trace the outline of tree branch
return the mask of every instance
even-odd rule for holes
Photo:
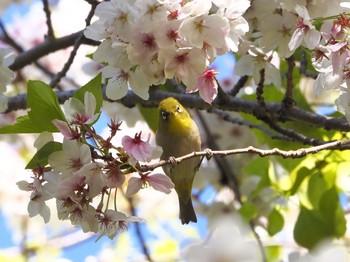
[[[261,110],[257,102],[237,97],[228,97],[228,100],[226,104],[219,104],[214,101],[211,106],[205,102],[199,97],[194,95],[173,93],[157,89],[150,91],[150,100],[145,101],[131,91],[128,91],[127,95],[118,101],[113,101],[105,97],[105,100],[112,102],[118,102],[127,107],[133,107],[139,104],[146,107],[157,107],[160,101],[170,96],[173,97],[182,103],[185,107],[199,109],[199,110],[218,109],[228,111],[240,112],[253,115],[258,118],[261,114]],[[350,132],[350,127],[345,118],[337,118],[327,117],[311,112],[305,110],[298,107],[294,107],[287,111],[285,116],[287,121],[294,121],[311,126],[328,130],[336,130],[346,132]],[[16,110],[27,108],[26,101],[26,94],[22,94],[14,97],[9,97],[8,109],[6,113]],[[281,103],[272,103],[266,102],[265,105],[270,115],[278,117],[278,113],[281,108]],[[60,91],[56,92],[60,103],[64,103],[68,98],[72,97],[76,90],[71,90],[69,91]]]
[[[207,157],[209,159],[213,156],[221,156],[221,157],[238,154],[244,154],[251,153],[256,154],[262,157],[274,155],[275,156],[279,156],[283,158],[290,158],[295,159],[304,157],[309,154],[315,154],[321,151],[333,149],[334,150],[341,150],[346,146],[350,144],[350,139],[348,140],[340,140],[331,142],[321,145],[313,147],[307,148],[301,148],[296,150],[292,150],[286,151],[276,148],[268,150],[259,149],[251,146],[245,148],[228,150],[220,150],[218,151],[207,149],[203,151],[195,152],[179,157],[166,160],[162,160],[157,163],[148,165],[141,165],[141,171],[143,172],[152,171],[156,168],[167,165],[174,165],[174,159],[176,164],[177,164],[183,161],[194,157],[203,156]]]
[[[63,49],[67,48],[73,45],[83,32],[83,30],[60,38],[53,39],[49,38],[45,39],[42,43],[38,45],[27,51],[25,51],[19,54],[14,61],[9,67],[11,70],[15,71],[19,70],[28,65],[49,54],[57,51]],[[92,45],[96,46],[100,44],[99,42],[95,41],[82,37],[81,43],[83,44]]]
[[[226,112],[216,109],[208,109],[208,113],[213,113],[217,115],[224,120],[233,124],[241,125],[242,126],[246,126],[250,128],[253,128],[258,129],[269,136],[273,139],[276,139],[288,141],[293,141],[290,137],[271,132],[271,130],[262,125],[255,124],[237,117],[232,116]]]
[[[55,38],[54,33],[54,32],[51,19],[51,12],[49,6],[48,0],[42,0],[43,4],[43,9],[46,16],[46,22],[48,30],[47,36],[45,37],[54,38]]]
[[[295,67],[295,59],[293,55],[286,59],[287,60],[288,68],[286,75],[287,81],[287,85],[286,90],[283,101],[282,100],[283,106],[283,110],[281,111],[281,115],[282,114],[295,104],[295,102],[293,98],[293,90],[294,86],[293,75],[293,71]]]
[[[74,47],[70,54],[70,55],[67,61],[60,72],[56,74],[56,76],[51,80],[50,85],[51,87],[55,87],[66,74],[71,66],[73,62],[78,50],[81,45],[84,38],[84,32],[82,31],[79,37],[77,37],[74,43]],[[92,4],[91,7],[90,11],[86,19],[86,26],[88,26],[94,14],[97,4]]]
[[[239,92],[245,85],[248,80],[249,77],[247,75],[243,75],[245,76],[242,76],[234,86],[230,92],[228,93],[232,96],[236,96]]]

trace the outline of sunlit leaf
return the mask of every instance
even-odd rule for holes
[[[270,236],[272,236],[281,231],[284,225],[284,219],[280,212],[276,209],[274,208],[270,213],[268,217],[268,221],[267,230]]]
[[[63,150],[62,149],[62,144],[58,142],[50,141],[41,148],[38,151],[33,157],[30,161],[25,168],[28,169],[32,169],[40,167],[45,167],[48,163],[48,157],[54,152]]]

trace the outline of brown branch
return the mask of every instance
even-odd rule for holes
[[[195,108],[200,110],[217,109],[228,111],[240,112],[253,115],[257,118],[261,116],[261,111],[258,102],[237,97],[229,97],[228,104],[217,104],[215,101],[210,105],[204,102],[201,98],[194,95],[173,93],[157,89],[150,92],[150,97],[147,101],[140,98],[133,91],[128,91],[127,95],[118,101],[114,101],[110,100],[105,97],[105,101],[118,102],[127,107],[133,107],[137,105],[141,105],[147,107],[157,107],[160,101],[170,96],[173,97],[179,101],[186,107],[191,108]],[[323,128],[326,130],[334,130],[346,132],[350,132],[350,126],[345,118],[340,118],[326,117],[300,108],[295,106],[286,112],[286,121],[293,121],[310,126],[314,128]],[[26,102],[27,94],[22,94],[13,97],[9,97],[8,109],[6,113],[21,109],[26,109],[27,107]],[[274,103],[266,102],[265,105],[270,115],[277,118],[279,110],[281,109],[281,103]],[[69,91],[60,91],[56,92],[60,103],[63,103],[75,93],[74,89]]]
[[[313,79],[316,79],[319,73],[313,72],[307,69],[307,67],[308,63],[306,58],[306,54],[305,50],[302,50],[301,52],[300,69],[300,73],[304,75]]]
[[[277,117],[281,118],[280,117],[281,112],[283,112],[283,120],[285,119],[284,116],[288,111],[291,107],[286,108],[285,100],[283,100],[280,108],[278,112],[278,116],[270,114],[266,107],[266,105],[263,94],[264,92],[265,70],[261,68],[260,73],[260,80],[257,86],[256,93],[257,101],[260,107],[260,115],[256,118],[260,119],[269,125],[269,127],[285,136],[286,136],[295,141],[301,142],[301,143],[309,145],[320,145],[325,143],[320,140],[313,138],[308,137],[293,130],[285,128],[276,123]],[[287,89],[288,94],[286,95],[287,99],[292,99],[291,96],[293,94],[289,94],[289,92],[292,92],[292,81]],[[293,64],[295,60],[291,60],[289,63]]]
[[[246,126],[250,128],[254,128],[259,130],[271,137],[272,139],[276,139],[288,141],[293,141],[290,137],[271,132],[271,130],[262,125],[255,124],[237,117],[232,116],[226,112],[216,109],[210,109],[206,111],[210,112],[208,113],[213,113],[217,115],[224,120],[233,124],[241,125],[242,126]]]
[[[295,150],[291,150],[287,151],[275,148],[268,150],[259,149],[251,146],[245,148],[228,150],[222,150],[218,151],[207,149],[203,151],[195,152],[176,158],[172,158],[168,160],[162,160],[157,163],[148,165],[141,165],[141,171],[143,172],[152,171],[156,168],[167,165],[177,164],[183,161],[194,157],[203,156],[207,157],[209,159],[213,156],[221,156],[221,157],[238,154],[244,154],[251,153],[256,154],[262,157],[274,155],[275,156],[279,156],[283,158],[289,158],[293,159],[300,158],[304,157],[309,154],[315,154],[320,152],[324,150],[331,150],[329,149],[342,150],[346,146],[350,144],[350,140],[338,140],[321,145],[308,148],[302,148]]]
[[[285,110],[287,110],[292,106],[296,103],[295,102],[293,98],[293,90],[294,86],[293,75],[293,71],[295,67],[295,59],[293,55],[286,59],[288,65],[288,69],[286,74],[287,82],[286,90],[284,98],[282,102],[283,106],[283,110],[284,109],[281,113]]]
[[[239,92],[245,85],[248,80],[249,77],[247,75],[243,75],[245,76],[242,76],[234,86],[230,92],[228,93],[232,96],[236,96]]]
[[[75,41],[74,43],[74,47],[70,54],[70,55],[67,61],[60,72],[56,74],[56,76],[51,80],[50,85],[51,87],[55,87],[66,74],[71,66],[73,62],[78,50],[82,43],[84,38],[84,32],[82,31]],[[90,11],[85,21],[86,21],[86,26],[88,26],[94,14],[97,4],[92,4],[91,7]]]
[[[23,52],[18,55],[14,61],[9,67],[11,70],[15,71],[19,70],[28,65],[49,54],[57,51],[63,49],[73,46],[77,39],[81,37],[83,30],[60,38],[53,39],[49,38],[45,39],[42,43],[36,46],[29,50]],[[82,44],[92,45],[96,46],[100,44],[98,41],[94,41],[84,37],[80,40]]]
[[[47,36],[45,37],[54,38],[55,38],[54,33],[54,32],[51,19],[51,12],[49,6],[48,0],[42,0],[43,4],[43,9],[46,16],[46,22],[48,30]]]
[[[243,203],[238,179],[232,170],[226,159],[215,155],[213,155],[216,163],[224,178],[230,186],[234,192],[235,198],[240,205],[243,205]],[[215,150],[219,149],[215,139],[213,139],[211,132],[206,120],[203,117],[199,111],[196,111],[197,115],[204,130],[207,136],[207,143],[210,148]],[[263,244],[259,235],[255,229],[255,224],[252,220],[249,221],[249,225],[255,237],[259,247],[264,262],[267,261],[265,250]]]
[[[2,38],[3,41],[12,47],[18,52],[23,52],[23,48],[9,35],[5,27],[5,26],[1,20],[0,22],[0,28],[2,32],[3,37]]]
[[[266,107],[266,106],[263,94],[264,92],[265,73],[265,69],[264,68],[259,71],[260,77],[260,79],[256,89],[256,95],[257,101],[260,107],[260,109],[265,119],[265,117],[270,118],[270,117],[267,112]]]

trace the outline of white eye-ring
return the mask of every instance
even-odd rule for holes
[[[168,119],[169,113],[168,113],[164,111],[161,112],[161,116],[164,120]]]
[[[178,104],[176,107],[177,112],[180,113],[182,112],[182,110],[180,106]]]

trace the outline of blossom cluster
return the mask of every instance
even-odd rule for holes
[[[236,52],[242,36],[249,30],[248,23],[242,16],[251,3],[247,0],[203,0],[193,1],[171,0],[113,0],[106,2],[102,2],[97,6],[95,14],[99,19],[86,29],[85,34],[87,38],[102,41],[93,55],[93,59],[105,65],[102,71],[104,77],[108,79],[106,93],[109,98],[116,100],[126,95],[129,86],[138,96],[144,99],[148,99],[149,86],[154,85],[164,84],[167,79],[175,78],[178,83],[182,82],[187,87],[186,92],[198,92],[206,102],[211,103],[217,95],[217,85],[214,77],[218,73],[207,66],[218,56],[230,51]]]
[[[350,16],[342,14],[331,21],[333,23],[325,23],[321,30],[322,40],[314,50],[313,63],[314,67],[319,73],[315,83],[315,92],[318,94],[326,90],[326,91],[339,90],[340,94],[335,102],[338,110],[344,113],[349,123],[350,123],[350,45],[349,47],[350,39],[349,35],[350,29]]]
[[[349,15],[345,13],[345,10],[350,8],[349,3],[341,3],[338,8],[343,8],[343,13],[334,16],[312,19],[307,8],[296,4],[295,10],[298,15],[296,22],[296,29],[293,34],[289,43],[290,50],[294,51],[301,45],[313,51],[312,63],[318,74],[314,88],[316,96],[324,91],[340,90],[340,94],[335,102],[338,110],[345,113],[348,122],[350,123],[350,48],[349,44],[350,40],[349,34],[350,30],[350,19]],[[312,22],[322,22],[322,25],[318,31]]]
[[[117,188],[121,189],[129,176],[128,184],[125,195],[129,197],[148,185],[156,190],[169,194],[174,185],[170,178],[163,174],[153,174],[141,171],[140,162],[148,162],[155,158],[159,158],[161,151],[159,147],[150,145],[149,139],[143,139],[141,132],[132,137],[125,135],[121,140],[123,145],[115,146],[111,140],[120,132],[121,122],[111,121],[109,125],[110,135],[106,139],[96,133],[92,125],[98,120],[100,112],[96,112],[96,100],[94,95],[87,91],[84,95],[84,103],[75,97],[71,98],[64,103],[66,121],[56,119],[51,122],[60,130],[64,137],[63,143],[54,142],[51,132],[43,132],[36,141],[35,146],[39,153],[48,151],[48,145],[60,145],[59,150],[55,150],[48,156],[46,165],[33,168],[33,182],[21,181],[16,184],[23,190],[32,192],[28,206],[28,210],[30,217],[40,214],[46,223],[50,220],[50,210],[45,201],[55,198],[59,220],[70,220],[73,225],[80,226],[84,232],[92,232],[112,238],[121,230],[125,229],[128,222],[139,222],[144,220],[134,216],[128,216],[124,213],[116,209],[116,202],[113,209],[108,204],[117,192]],[[133,173],[138,175],[129,177]]]

